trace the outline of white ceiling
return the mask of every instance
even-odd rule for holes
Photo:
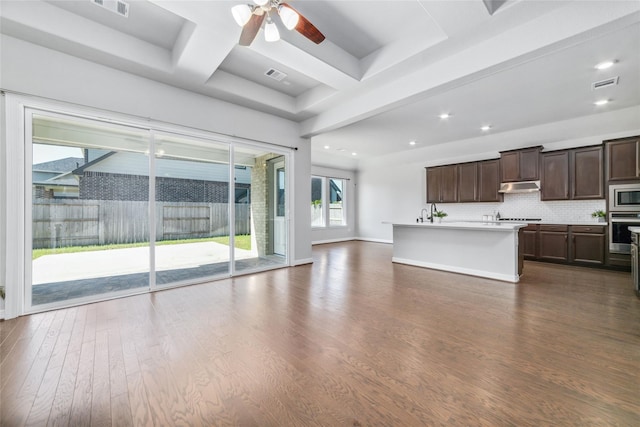
[[[640,105],[640,2],[634,0],[525,1],[521,0],[377,0],[290,0],[290,4],[322,31],[327,40],[317,45],[280,25],[282,41],[266,43],[261,30],[251,47],[237,46],[240,31],[230,13],[231,6],[249,1],[193,1],[131,0],[128,19],[93,4],[91,0],[63,1],[1,1],[0,6],[0,29],[2,33],[129,72],[299,122],[301,136],[311,138],[313,163],[354,168],[361,159],[479,136],[481,125],[490,124],[494,133]],[[596,91],[591,90],[591,82],[619,75],[619,85]],[[617,59],[616,66],[604,71],[594,70],[594,64],[607,59]],[[272,67],[288,75],[278,82],[263,74]],[[605,107],[595,107],[592,102],[603,97],[612,100]],[[437,116],[445,111],[453,115],[445,122]],[[499,8],[492,15],[485,3]]]

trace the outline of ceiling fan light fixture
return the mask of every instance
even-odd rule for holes
[[[253,0],[255,4],[257,4],[259,6],[264,6],[271,1],[269,0]]]
[[[250,6],[246,4],[240,4],[242,5],[237,5],[232,8],[232,14],[237,24],[241,27],[247,24],[250,19],[252,15],[252,10]]]
[[[278,8],[278,12],[284,26],[289,30],[295,29],[298,23],[299,19],[299,15],[295,11],[288,7],[279,4]]]
[[[269,19],[264,28],[265,34],[265,40],[268,42],[274,42],[280,40],[280,35],[276,25],[275,24],[271,19]]]

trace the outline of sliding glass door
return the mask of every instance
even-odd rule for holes
[[[149,214],[148,190],[149,184],[148,131],[76,118],[70,118],[53,115],[34,114],[28,117],[32,131],[31,144],[28,148],[31,155],[31,243],[29,256],[32,260],[30,274],[30,292],[26,292],[27,306],[56,306],[71,300],[87,301],[109,294],[115,295],[149,289]]]
[[[27,311],[36,311],[172,286],[190,284],[288,265],[288,193],[287,154],[235,142],[222,142],[206,138],[51,113],[26,110],[27,145],[24,150],[30,166],[26,196],[28,205],[26,257],[31,260],[25,273],[25,306]]]
[[[155,152],[155,281],[157,286],[174,285],[222,275],[228,276],[230,271],[229,226],[230,180],[229,145],[168,134],[154,134]]]

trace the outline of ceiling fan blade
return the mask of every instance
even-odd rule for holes
[[[256,36],[264,20],[265,16],[264,14],[258,15],[254,14],[243,28],[240,36],[239,43],[242,46],[248,46],[252,43]]]
[[[299,19],[297,24],[295,30],[313,42],[318,44],[325,40],[325,36],[308,20],[301,14],[287,3],[281,3],[281,6],[286,7],[294,11],[299,15]]]

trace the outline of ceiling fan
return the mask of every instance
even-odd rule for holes
[[[237,5],[232,8],[232,14],[236,22],[243,28],[240,37],[239,44],[243,46],[248,46],[253,42],[266,17],[265,32],[265,40],[270,42],[279,40],[280,36],[276,25],[272,19],[272,15],[278,15],[285,27],[290,30],[295,30],[318,45],[326,38],[314,25],[287,3],[282,2],[282,0],[253,0],[254,4],[245,4]]]

